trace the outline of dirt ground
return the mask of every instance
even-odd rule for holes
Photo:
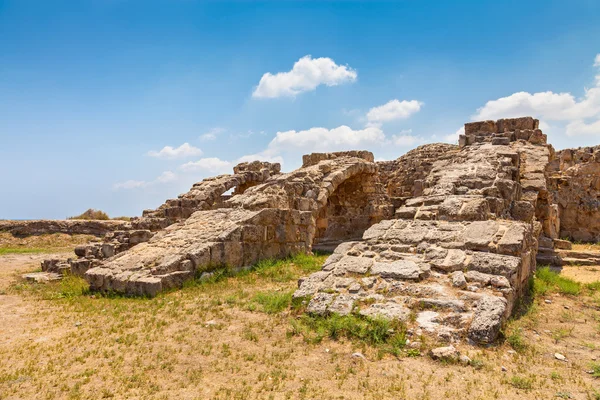
[[[208,284],[194,285],[150,299],[107,297],[81,292],[83,282],[73,279],[49,285],[24,283],[19,277],[22,272],[36,270],[44,254],[0,255],[0,399],[389,399],[551,399],[555,398],[600,399],[600,378],[594,378],[590,372],[591,364],[600,360],[600,294],[589,290],[578,296],[564,296],[553,292],[537,298],[525,315],[509,323],[506,329],[507,340],[488,348],[458,344],[457,348],[472,359],[471,365],[448,364],[430,359],[425,348],[420,353],[407,351],[397,358],[356,341],[326,339],[308,343],[292,329],[293,314],[289,307],[277,312],[270,311],[260,297],[283,298],[294,291],[297,278],[306,272],[293,264],[276,273],[256,272]],[[599,280],[588,277],[589,270],[573,267],[563,272],[574,279],[585,270],[585,281]],[[555,353],[565,355],[566,361],[557,360]],[[324,258],[315,259],[316,268]],[[429,347],[440,345],[430,341]]]

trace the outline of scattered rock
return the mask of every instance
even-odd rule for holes
[[[441,347],[435,348],[430,351],[430,357],[435,360],[450,361],[454,362],[458,360],[460,355],[458,351],[454,346],[451,345],[446,347]]]
[[[555,353],[554,356],[557,360],[563,361],[567,361],[566,357],[563,355],[559,353]]]

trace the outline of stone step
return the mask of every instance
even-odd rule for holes
[[[545,266],[561,266],[563,262],[562,261],[559,256],[550,256],[542,255],[538,254],[536,258],[537,265],[538,267]]]
[[[573,258],[567,257],[563,257],[562,259],[563,265],[580,266],[589,266],[600,265],[600,260],[596,259]]]

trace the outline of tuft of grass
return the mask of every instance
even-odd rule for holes
[[[292,296],[293,292],[259,292],[254,296],[253,300],[262,306],[264,312],[269,314],[273,314],[278,313],[288,308],[292,301]]]
[[[538,268],[535,274],[534,291],[536,295],[543,295],[549,292],[558,292],[562,294],[575,296],[581,294],[581,284],[568,278],[561,276],[557,273],[550,270],[549,267]]]
[[[517,377],[516,375],[511,378],[510,383],[512,386],[518,389],[525,390],[531,390],[533,387],[533,383],[532,379],[518,376]]]
[[[595,378],[600,378],[600,363],[591,363],[590,366],[592,372],[592,376]]]
[[[593,292],[598,291],[600,291],[600,281],[596,281],[596,282],[587,283],[586,285],[586,289]]]
[[[519,352],[523,352],[527,347],[527,345],[523,337],[522,330],[521,328],[517,328],[508,335],[506,340],[515,351]]]

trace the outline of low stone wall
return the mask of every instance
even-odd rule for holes
[[[252,211],[241,209],[221,209],[206,211],[198,211],[184,222],[172,225],[149,240],[113,257],[102,264],[88,270],[85,275],[92,290],[112,291],[136,295],[153,296],[162,291],[181,286],[184,281],[203,273],[210,273],[216,269],[226,267],[234,270],[250,266],[263,259],[282,258],[297,253],[310,251],[314,234],[314,220],[311,212],[303,212],[296,210],[287,210],[265,209],[258,211]]]
[[[59,233],[70,234],[83,234],[99,236],[103,236],[107,233],[122,230],[127,230],[131,229],[131,225],[128,221],[112,220],[17,220],[0,220],[0,231],[8,232],[14,235],[24,237],[26,236]]]

